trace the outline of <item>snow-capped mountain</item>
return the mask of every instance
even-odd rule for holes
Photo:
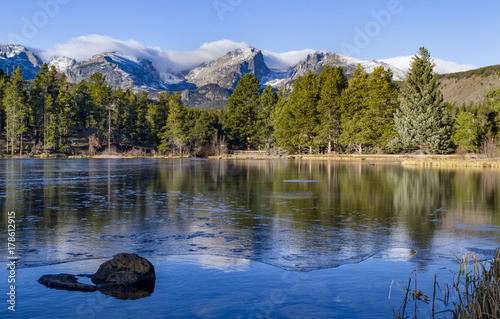
[[[59,56],[54,56],[49,59],[48,64],[48,65],[50,69],[53,65],[59,73],[68,73],[73,67],[77,62],[76,61],[76,60],[71,58]]]
[[[374,68],[381,66],[392,69],[395,81],[403,81],[406,73],[386,63],[374,60],[370,61],[362,60],[334,53],[324,52],[317,52],[309,54],[305,59],[287,68],[272,69],[267,66],[262,51],[251,47],[231,51],[217,59],[203,63],[195,68],[181,71],[160,73],[151,60],[116,52],[108,52],[97,54],[90,59],[78,62],[71,58],[58,56],[51,57],[48,62],[49,66],[55,66],[58,71],[66,74],[70,82],[76,83],[82,80],[88,80],[93,73],[99,72],[103,74],[112,88],[133,89],[136,93],[142,90],[151,91],[165,90],[170,91],[179,91],[192,90],[182,94],[185,101],[192,105],[204,99],[208,102],[223,99],[235,88],[239,79],[247,73],[254,73],[262,85],[270,85],[277,89],[284,86],[287,91],[293,89],[293,83],[299,76],[303,76],[310,70],[318,75],[326,65],[342,66],[345,74],[350,77],[358,64],[362,65],[367,72],[372,72]],[[43,63],[34,52],[20,45],[0,45],[0,69],[12,71],[12,66],[20,65],[23,69],[23,74],[26,80],[34,79]]]
[[[308,55],[306,59],[298,63],[293,69],[291,76],[291,80],[295,80],[300,76],[304,76],[310,70],[313,72],[320,70],[327,65],[334,66],[341,66],[345,74],[350,78],[359,63],[364,68],[366,72],[371,73],[377,67],[382,66],[386,69],[390,68],[393,73],[393,80],[398,81],[403,81],[405,78],[405,73],[397,68],[386,63],[374,60],[368,61],[350,57],[335,53],[323,52],[318,52]]]
[[[262,84],[265,78],[272,72],[264,62],[264,57],[261,51],[254,48],[244,48],[235,50],[228,53],[222,57],[216,60],[207,62],[191,70],[186,77],[186,81],[194,84],[199,87],[209,84],[216,84],[223,88],[230,89],[234,89],[239,79],[244,75],[248,73],[253,73]]]
[[[103,74],[111,87],[116,88],[140,90],[157,89],[167,89],[161,78],[158,71],[154,68],[152,62],[147,60],[130,56],[126,56],[117,52],[107,52],[95,55],[91,59],[77,63],[70,68],[67,72],[69,82],[78,82],[82,80],[88,80],[93,73],[99,72]]]
[[[23,46],[19,45],[11,45],[5,44],[0,46],[0,69],[11,74],[14,66],[15,69],[19,65],[22,69],[22,73],[25,79],[34,79],[38,73],[40,69],[43,64],[42,60],[32,51],[27,49]]]

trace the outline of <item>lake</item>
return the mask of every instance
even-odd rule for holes
[[[495,249],[500,246],[500,170],[467,168],[445,169],[402,166],[400,162],[360,160],[354,161],[161,159],[92,159],[0,160],[1,229],[7,230],[7,212],[16,211],[16,243],[17,266],[16,314],[35,318],[66,318],[69,312],[80,318],[132,318],[146,315],[151,318],[386,318],[400,306],[403,295],[397,283],[407,282],[412,270],[418,270],[420,290],[432,295],[434,275],[450,283],[458,266],[456,257],[471,251],[480,259],[492,257]],[[41,275],[51,273],[91,274],[106,260],[121,252],[136,253],[148,259],[155,265],[157,280],[154,292],[148,297],[135,300],[121,300],[99,293],[72,292],[50,289],[35,282]],[[1,237],[5,247],[0,252],[2,260],[7,260],[7,235],[5,230]],[[8,293],[6,270],[2,275],[2,293]],[[0,315],[9,314],[5,303]],[[425,314],[429,307],[424,305],[418,311]]]

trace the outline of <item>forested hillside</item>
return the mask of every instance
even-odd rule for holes
[[[480,104],[487,101],[485,95],[489,92],[500,87],[500,65],[496,65],[463,72],[440,75],[441,88],[445,101],[450,103],[459,105],[464,104]]]
[[[240,79],[225,108],[202,109],[185,107],[182,103],[180,94],[163,92],[153,100],[144,91],[136,95],[132,90],[112,89],[101,73],[94,73],[86,80],[70,85],[65,75],[57,72],[56,68],[43,65],[33,82],[24,81],[21,68],[17,68],[10,76],[0,71],[0,116],[1,148],[3,153],[13,155],[34,155],[58,152],[67,154],[126,153],[137,155],[159,154],[200,156],[219,155],[229,150],[265,150],[271,153],[307,154],[326,153],[400,153],[443,154],[455,151],[466,152],[482,152],[490,156],[495,155],[500,129],[500,85],[484,94],[484,102],[480,104],[449,104],[440,89],[446,90],[456,78],[452,77],[439,78],[434,72],[432,60],[426,48],[421,48],[419,54],[414,57],[406,81],[396,86],[391,72],[380,65],[368,74],[360,64],[348,80],[341,66],[325,66],[319,76],[311,72],[297,78],[292,94],[276,93],[270,85],[264,88],[253,74],[247,73]]]

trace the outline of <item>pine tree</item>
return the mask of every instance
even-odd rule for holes
[[[169,101],[170,97],[168,93],[162,92],[159,96],[157,100],[152,103],[149,103],[147,107],[146,118],[151,134],[153,144],[157,145],[160,142],[159,135],[168,118],[169,108]]]
[[[194,122],[190,131],[190,135],[193,140],[197,140],[198,142],[203,144],[207,143],[212,140],[212,139],[217,132],[216,126],[217,124],[217,119],[216,115],[213,110],[199,109],[195,109],[194,112]]]
[[[485,94],[485,98],[487,99],[491,111],[488,117],[491,124],[491,130],[492,134],[500,138],[500,88],[498,89],[494,89]]]
[[[289,98],[282,113],[284,118],[280,119],[280,125],[286,124],[282,122],[286,119],[290,122],[287,125],[289,129],[288,135],[298,151],[301,152],[302,147],[308,147],[311,154],[314,145],[315,135],[316,137],[315,129],[318,123],[317,108],[319,98],[318,77],[310,71],[303,77],[299,77],[294,84],[294,89]]]
[[[369,83],[369,101],[367,117],[370,121],[368,128],[369,134],[368,143],[377,146],[377,152],[380,153],[385,146],[393,139],[397,136],[394,126],[394,114],[399,105],[397,85],[392,82],[392,72],[380,66],[373,70]]]
[[[342,109],[341,130],[340,141],[345,145],[349,147],[354,147],[360,155],[363,149],[363,145],[370,143],[371,132],[370,131],[371,120],[369,112],[369,88],[370,78],[368,74],[359,63],[357,68],[353,73],[353,77],[349,81],[348,88],[343,91],[342,96]]]
[[[77,113],[77,109],[73,101],[72,95],[69,91],[69,85],[66,80],[66,76],[63,72],[60,79],[59,89],[59,93],[57,98],[58,112],[58,128],[59,146],[61,149],[61,151],[65,151],[68,146],[68,138],[70,134],[70,128],[75,122],[75,117]]]
[[[148,100],[148,96],[145,91],[141,91],[137,100],[136,113],[135,129],[136,135],[136,140],[143,143],[147,141],[149,137],[149,124],[147,120]]]
[[[74,107],[76,110],[75,120],[76,124],[83,128],[87,128],[91,127],[91,120],[92,122],[91,112],[92,102],[91,104],[90,90],[88,84],[85,80],[81,80],[74,88],[72,92],[72,96]]]
[[[13,73],[4,90],[4,96],[2,100],[3,105],[5,106],[7,134],[7,139],[11,141],[11,154],[14,155],[15,146],[19,146],[20,154],[21,156],[23,152],[23,137],[29,128],[27,123],[30,116],[28,98],[24,89],[22,72],[22,68],[18,67]]]
[[[258,109],[258,105],[260,94],[260,84],[257,78],[252,73],[247,73],[239,80],[235,90],[229,98],[226,110],[226,115],[223,128],[231,142],[238,145],[246,145],[248,150],[254,142],[259,124]]]
[[[411,65],[401,92],[402,99],[400,109],[396,111],[395,118],[395,128],[399,135],[389,144],[393,149],[403,151],[418,151],[422,153],[448,153],[452,151],[450,117],[439,86],[437,77],[433,70],[434,64],[427,49],[420,47],[420,56],[414,55]]]
[[[110,100],[112,95],[112,91],[110,86],[107,83],[105,78],[102,74],[97,72],[91,75],[88,81],[90,100],[92,104],[90,116],[91,116],[91,127],[97,128],[103,130],[103,131],[107,130],[107,126],[108,108],[110,104]]]
[[[53,150],[58,148],[59,130],[59,111],[51,95],[48,95],[45,102],[45,114],[46,122],[45,126],[44,143],[45,148]]]
[[[473,151],[478,152],[482,137],[486,134],[484,123],[486,123],[488,120],[485,115],[481,114],[477,114],[477,115],[467,111],[460,111],[457,115],[453,127],[451,139],[455,145],[457,145],[459,150],[466,151]]]
[[[318,123],[315,129],[316,137],[318,143],[327,145],[327,152],[330,154],[332,150],[339,151],[338,139],[341,131],[341,116],[342,112],[341,103],[341,93],[347,88],[348,84],[347,78],[344,74],[341,66],[335,67],[330,67],[328,64],[321,73],[319,77],[319,98],[317,110],[318,114]]]
[[[49,95],[52,97],[52,103],[56,100],[58,92],[57,87],[57,71],[54,66],[49,69],[48,64],[44,64],[40,69],[34,81],[34,87],[32,93],[32,114],[33,116],[31,121],[34,128],[35,138],[37,139],[41,138],[45,139],[46,129],[48,122],[48,116],[46,113],[46,100]]]
[[[274,126],[274,130],[273,135],[275,142],[276,146],[283,149],[289,153],[295,153],[299,152],[298,145],[293,142],[292,135],[293,133],[291,128],[292,122],[292,115],[291,110],[288,106],[288,101],[285,96],[283,86],[278,93],[279,99],[272,115]]]
[[[163,132],[161,136],[161,143],[159,147],[159,150],[164,153],[170,150],[179,155],[183,155],[186,146],[189,140],[189,127],[187,121],[187,111],[181,102],[181,97],[178,93],[174,93],[169,100],[169,115],[166,124],[163,129]]]
[[[131,144],[134,145],[136,136],[135,131],[136,124],[135,124],[137,120],[137,97],[134,93],[134,92],[129,89],[126,90],[125,94],[127,101],[127,108],[126,112],[127,116],[127,121],[126,130],[130,139]]]
[[[258,107],[258,121],[259,125],[256,138],[259,142],[265,144],[266,151],[269,151],[271,145],[273,141],[273,137],[274,125],[272,115],[278,102],[279,98],[277,93],[273,89],[269,84],[265,89],[260,97]]]
[[[5,126],[5,122],[6,118],[5,113],[5,107],[2,102],[4,95],[5,87],[9,79],[6,73],[1,69],[0,70],[0,132],[2,132]]]

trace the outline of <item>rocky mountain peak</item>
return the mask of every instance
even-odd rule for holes
[[[21,45],[15,44],[4,44],[0,46],[0,69],[10,73],[12,72],[13,67],[16,68],[19,66],[23,69],[22,73],[25,79],[34,79],[38,73],[43,63],[39,57],[32,51]]]
[[[232,50],[225,55],[218,59],[204,63],[190,71],[184,78],[189,82],[194,84],[199,87],[213,83],[218,85],[223,88],[230,89],[234,89],[239,79],[245,74],[252,73],[261,81],[272,72],[264,62],[264,57],[261,51],[251,47]]]
[[[54,66],[59,73],[66,73],[70,71],[72,67],[76,64],[76,60],[68,57],[60,56],[54,56],[49,59],[48,65],[50,69],[50,67]]]
[[[304,76],[309,70],[315,73],[319,73],[326,65],[335,66],[342,66],[344,73],[350,78],[359,63],[364,68],[366,72],[371,73],[377,67],[382,66],[386,69],[391,68],[394,76],[393,77],[395,81],[403,81],[405,78],[405,73],[402,71],[385,63],[374,60],[363,60],[346,56],[336,53],[318,51],[312,54],[310,54],[302,61],[296,65],[292,72],[291,79],[294,80],[300,76]]]
[[[105,52],[103,53],[94,55],[91,59],[74,64],[67,72],[68,78],[71,82],[78,82],[82,80],[87,80],[94,73],[99,72],[103,74],[111,87],[115,88],[130,89],[137,91],[141,90],[158,89],[167,89],[162,81],[158,71],[154,67],[151,61],[135,57],[128,56],[117,52]]]

